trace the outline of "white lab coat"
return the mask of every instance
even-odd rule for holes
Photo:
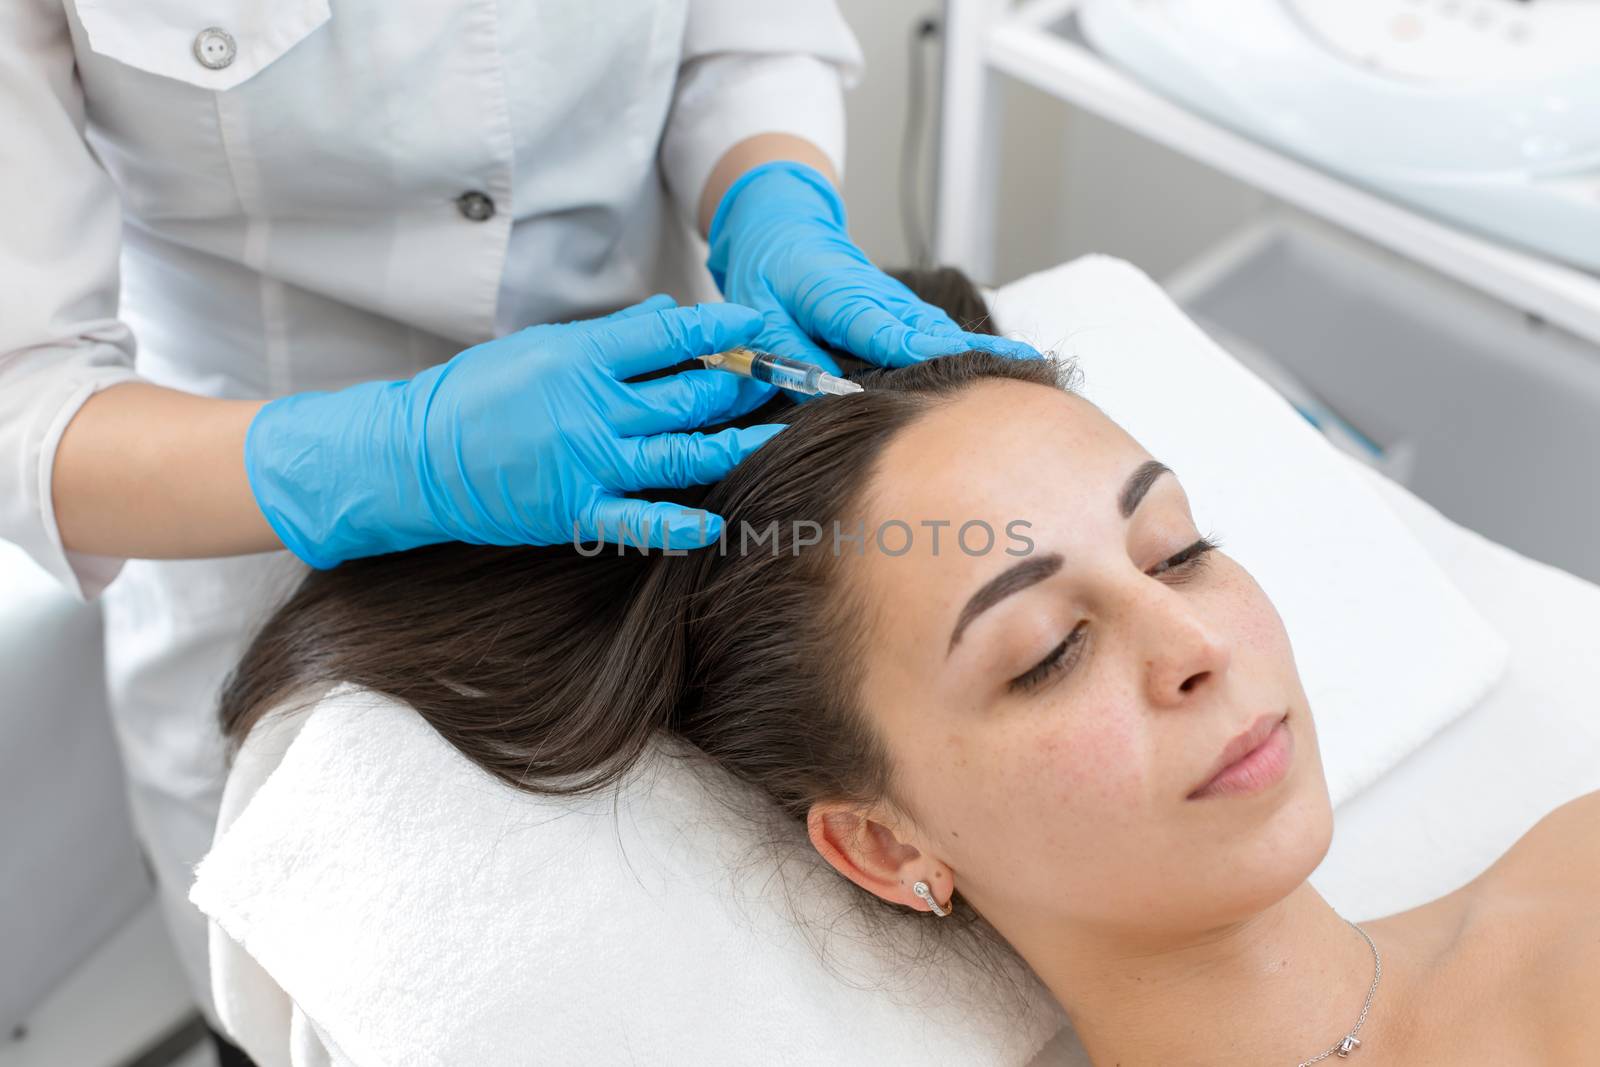
[[[95,391],[136,378],[216,397],[259,397],[409,375],[470,345],[534,322],[591,316],[666,290],[685,300],[713,295],[689,226],[711,166],[731,144],[757,132],[784,131],[810,139],[843,166],[842,92],[860,65],[859,49],[831,0],[162,0],[9,0],[0,6],[0,428],[0,531],[85,598],[105,592],[109,692],[130,779],[135,821],[149,849],[186,966],[207,1012],[204,920],[185,900],[192,865],[208,848],[223,777],[214,693],[267,604],[291,588],[300,566],[284,553],[219,561],[127,562],[65,552],[54,522],[50,492],[53,453],[67,422]]]

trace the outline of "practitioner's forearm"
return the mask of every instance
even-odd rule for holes
[[[764,133],[747,138],[734,145],[716,163],[705,185],[699,205],[698,219],[701,236],[708,235],[711,223],[723,196],[737,179],[756,166],[776,160],[790,160],[808,165],[837,185],[838,177],[826,153],[812,142],[792,134]]]
[[[91,396],[68,425],[57,450],[52,481],[54,510],[62,541],[70,551],[129,558],[190,558],[244,554],[283,547],[262,515],[249,488],[243,457],[245,433],[263,401],[214,400],[142,383],[126,383]]]

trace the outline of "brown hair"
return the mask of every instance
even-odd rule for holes
[[[589,557],[571,545],[505,548],[447,544],[347,563],[309,576],[257,636],[225,688],[220,709],[225,732],[235,747],[267,711],[348,681],[408,703],[468,759],[517,788],[548,794],[585,792],[613,783],[631,767],[657,733],[666,730],[773,798],[783,811],[802,820],[817,800],[872,803],[893,796],[891,762],[857,701],[860,637],[875,624],[838,575],[853,546],[833,551],[832,529],[856,530],[875,463],[889,442],[919,415],[985,380],[1005,379],[1060,389],[1062,368],[1052,360],[1025,361],[974,352],[858,375],[865,392],[798,405],[781,397],[740,422],[785,422],[789,425],[716,485],[650,496],[707,508],[725,518],[727,551],[713,547],[676,555],[612,545]],[[906,278],[917,288],[939,291],[962,324],[981,328],[988,312],[965,276],[946,271]],[[797,519],[816,522],[831,535],[808,549],[796,545]],[[753,549],[739,542],[747,530],[766,538]]]

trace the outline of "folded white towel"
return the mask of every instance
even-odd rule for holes
[[[473,1064],[1024,1063],[1062,1024],[1054,1005],[1023,969],[1015,971],[1030,994],[1013,1020],[993,1010],[994,994],[972,968],[914,959],[910,913],[885,937],[853,922],[853,887],[801,853],[781,880],[749,825],[707,793],[743,788],[710,772],[702,779],[657,756],[619,794],[564,802],[530,798],[477,771],[406,706],[347,687],[320,703],[275,770],[205,859],[191,896],[340,1049],[356,1065]],[[252,1055],[283,1056],[284,1004],[228,994],[218,1012]],[[808,945],[790,906],[831,954],[832,974]]]
[[[915,961],[915,936],[934,920],[917,913],[879,932],[856,925],[850,903],[857,891],[802,848],[777,876],[754,831],[713,798],[742,788],[721,776],[653,758],[618,796],[556,801],[514,792],[470,766],[406,707],[346,688],[317,706],[276,766],[282,733],[253,734],[233,779],[216,845],[201,867],[191,898],[213,919],[213,979],[223,1020],[263,1064],[721,1063],[1026,1064],[1062,1021],[1058,1008],[1027,974],[1019,1014],[1007,1015],[979,969],[951,957]],[[1205,338],[1144,275],[1123,263],[1093,256],[1002,289],[995,314],[1011,333],[1079,357],[1087,394],[1181,476],[1202,529],[1214,528],[1275,601],[1294,642],[1336,804],[1353,794],[1470,706],[1503,671],[1507,650],[1377,496],[1290,407]],[[815,957],[805,930],[830,953],[831,970]],[[1060,1062],[1083,1062],[1067,1041]]]

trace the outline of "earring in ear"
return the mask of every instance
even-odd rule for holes
[[[949,915],[953,909],[940,906],[927,883],[919,880],[913,885],[913,892],[920,898],[927,902],[935,915],[942,917]]]

